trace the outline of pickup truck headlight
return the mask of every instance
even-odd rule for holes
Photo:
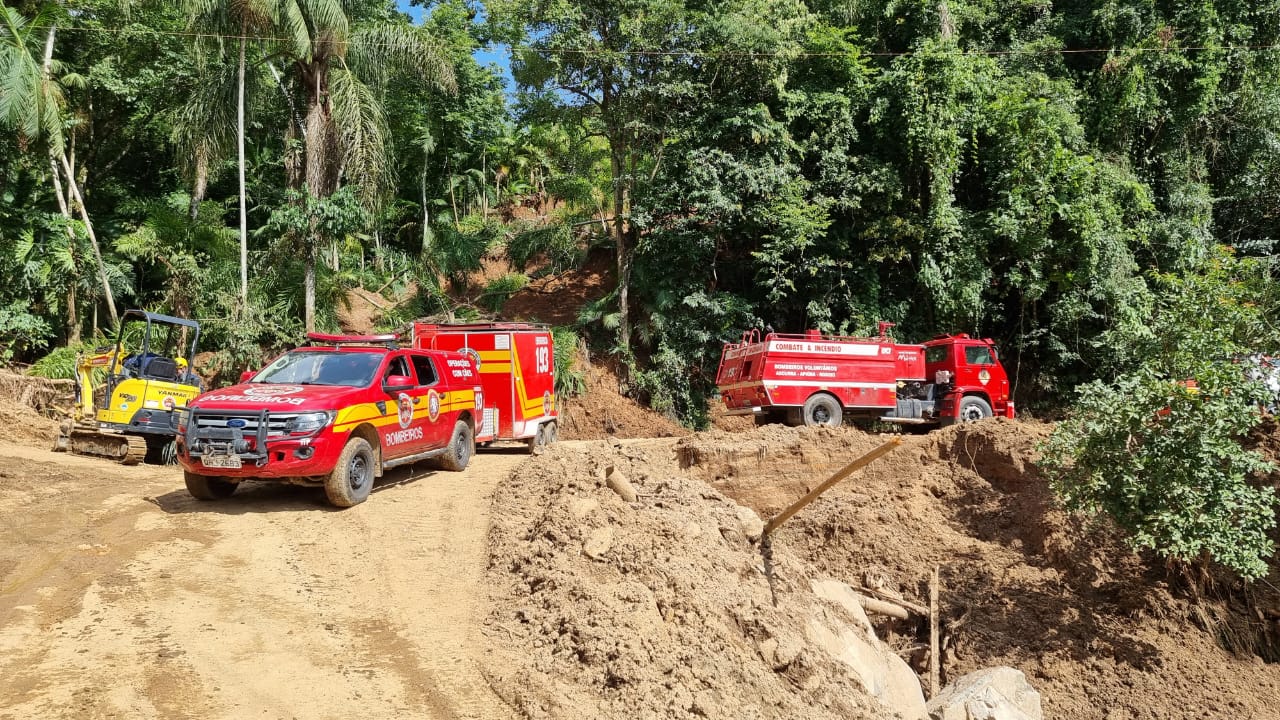
[[[289,421],[286,426],[287,432],[292,435],[304,435],[313,434],[326,427],[332,418],[332,414],[328,412],[312,412],[298,415]]]

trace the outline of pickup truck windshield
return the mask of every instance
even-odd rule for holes
[[[252,379],[251,383],[306,384],[364,387],[371,383],[384,354],[371,352],[344,352],[299,350],[290,352],[282,356],[260,372]]]

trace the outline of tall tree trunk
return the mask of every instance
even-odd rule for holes
[[[450,197],[454,218],[455,229],[460,230],[460,224],[458,216],[458,210],[454,184],[451,179],[450,186]]]
[[[60,158],[71,193],[86,229],[97,264],[100,279],[103,285],[104,295],[112,322],[117,324],[119,317],[116,308],[113,295],[106,272],[105,264],[102,258],[100,247],[81,192],[74,176],[74,172],[64,151]]]
[[[422,223],[422,253],[424,256],[429,252],[431,235],[429,210],[427,196],[427,175],[425,163],[420,178],[420,190],[423,216]]]
[[[315,250],[313,246],[306,252],[305,263],[304,293],[305,299],[305,327],[307,333],[315,332],[315,300],[316,278],[316,265]]]
[[[629,284],[631,265],[630,251],[623,222],[626,194],[626,185],[623,178],[624,164],[622,148],[615,146],[611,153],[611,171],[613,176],[614,204],[614,221],[613,225],[616,247],[618,292],[619,304],[619,343],[624,346],[629,346],[631,333],[629,314]]]
[[[240,280],[240,301],[242,306],[247,306],[247,224],[245,168],[246,164],[245,141],[245,76],[246,72],[245,51],[247,29],[242,23],[242,31],[239,46],[237,117],[238,124],[237,131],[239,184]]]
[[[81,339],[80,323],[78,317],[76,285],[77,281],[74,277],[72,281],[69,285],[67,292],[67,320],[68,330],[67,339],[68,345],[73,345],[79,343]]]
[[[56,161],[51,152],[49,160],[52,180],[60,211],[66,222],[65,228],[72,251],[71,256],[75,258],[74,245],[76,240],[74,230],[71,225],[72,215],[61,181],[61,174]],[[72,271],[74,276],[68,290],[67,309],[67,330],[68,344],[73,344],[79,342],[81,333],[77,309],[76,286],[79,276],[79,266]]]
[[[482,153],[482,168],[480,185],[482,217],[487,218],[488,212],[487,185],[487,153]]]
[[[59,159],[52,149],[51,152],[55,181],[57,183],[58,159],[66,174],[68,185],[75,203],[78,207],[93,249],[108,308],[113,322],[118,321],[113,294],[110,287],[97,239],[82,196],[75,178],[73,169],[64,149]],[[52,54],[55,42],[57,25],[50,27],[45,46],[42,70],[47,81],[51,68]],[[69,209],[64,211],[65,217],[70,218]],[[61,198],[61,190],[59,186],[58,191]]]

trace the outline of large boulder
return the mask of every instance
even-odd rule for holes
[[[845,584],[830,580],[811,580],[811,587],[815,594],[833,603],[831,610],[819,608],[809,620],[806,633],[808,641],[848,667],[870,695],[906,720],[928,720],[927,711],[919,679],[909,665],[878,640],[860,602],[860,596]]]
[[[980,670],[963,676],[928,702],[927,707],[931,720],[1043,720],[1039,693],[1029,684],[1021,671],[1010,667],[996,667]]]

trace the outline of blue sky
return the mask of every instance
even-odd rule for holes
[[[482,65],[494,64],[498,66],[509,95],[513,89],[513,82],[510,69],[510,56],[509,49],[504,46],[492,46],[476,51],[473,55],[478,62]],[[410,16],[415,24],[421,24],[424,14],[424,8],[420,6],[414,6],[409,4],[408,0],[397,0],[398,9]]]

